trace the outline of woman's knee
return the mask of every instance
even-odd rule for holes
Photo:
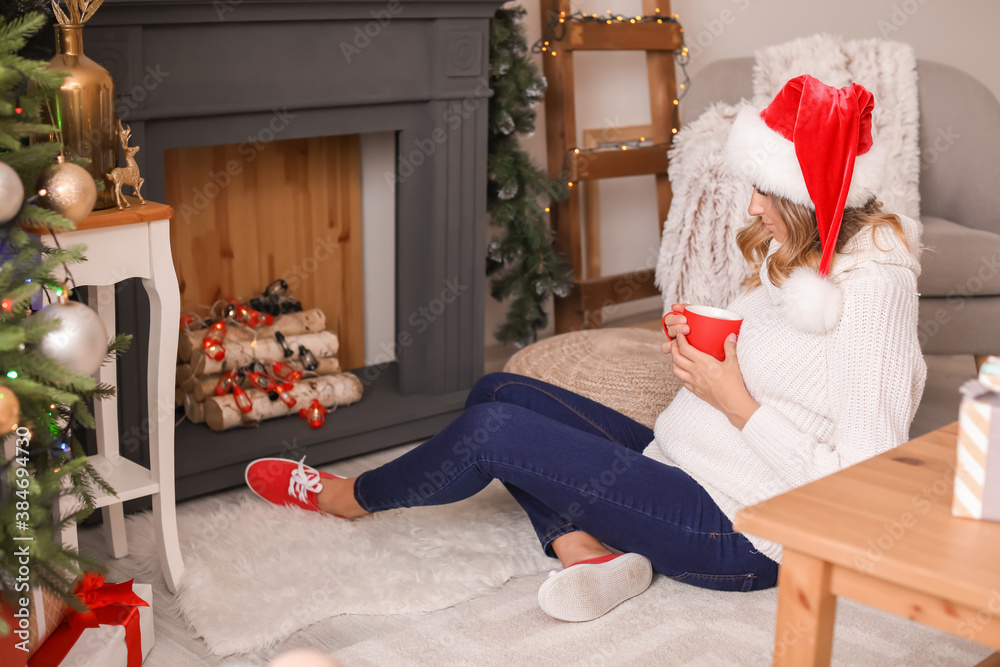
[[[460,435],[453,446],[456,452],[468,458],[477,458],[469,454],[481,455],[487,452],[509,449],[513,443],[517,443],[521,438],[516,432],[515,425],[523,422],[531,417],[525,414],[525,409],[518,406],[497,402],[471,405],[456,420],[456,435]]]
[[[465,406],[468,409],[473,406],[498,401],[497,393],[500,388],[511,383],[511,381],[522,376],[510,373],[500,372],[495,372],[484,375],[480,378],[469,392]]]

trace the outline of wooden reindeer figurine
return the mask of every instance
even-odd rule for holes
[[[118,209],[122,210],[130,205],[122,192],[122,186],[127,185],[132,187],[135,195],[141,203],[146,204],[140,192],[144,180],[140,175],[138,167],[134,157],[141,147],[129,147],[128,143],[131,135],[131,126],[122,127],[121,119],[117,120],[118,134],[121,146],[126,156],[126,167],[117,167],[105,176],[115,184],[115,199]]]

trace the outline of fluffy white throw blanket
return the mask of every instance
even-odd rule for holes
[[[186,567],[179,594],[155,602],[171,614],[182,613],[213,654],[218,656],[259,651],[320,620],[343,614],[384,615],[430,612],[456,605],[500,587],[512,577],[536,574],[560,566],[543,553],[528,518],[500,482],[496,481],[471,498],[449,505],[385,511],[353,521],[268,504],[246,492],[235,503],[232,495],[210,502],[183,503],[178,509],[179,534]],[[129,516],[129,545],[140,571],[134,575],[145,580],[159,575],[159,563],[151,513]]]
[[[718,102],[678,132],[670,152],[669,174],[674,196],[663,232],[655,280],[664,297],[664,314],[674,303],[685,302],[724,306],[736,296],[747,269],[734,237],[746,223],[751,190],[727,166],[724,149],[728,134],[739,107]],[[874,94],[873,131],[875,142],[888,146],[889,156],[886,177],[878,196],[887,210],[919,220],[919,126],[916,60],[910,45],[878,39],[850,40],[828,35],[815,35],[757,51],[753,73],[754,107],[764,108],[789,79],[807,72],[829,85],[842,87],[856,81]]]

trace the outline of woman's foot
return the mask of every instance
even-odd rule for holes
[[[586,532],[576,530],[555,538],[551,543],[552,548],[565,569],[581,561],[609,555],[612,553],[604,546],[604,544]]]
[[[264,458],[255,460],[248,465],[245,474],[246,483],[254,493],[263,499],[274,504],[295,507],[309,511],[325,512],[344,518],[352,518],[367,514],[355,501],[353,495],[353,480],[318,471],[304,464],[304,458],[298,462],[277,458]]]
[[[558,572],[553,571],[539,589],[538,602],[544,612],[556,619],[574,622],[589,621],[598,618],[623,602],[645,591],[651,583],[652,569],[650,561],[639,554],[629,553],[615,555],[609,554],[578,562]]]
[[[331,479],[327,478],[322,481],[322,488],[317,495],[317,505],[323,511],[344,518],[356,518],[370,514],[362,508],[355,498],[354,493],[354,486],[356,478],[349,478],[335,477]]]

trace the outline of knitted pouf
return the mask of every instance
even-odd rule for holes
[[[661,344],[667,341],[662,332],[636,328],[608,328],[567,333],[541,340],[517,352],[505,365],[504,371],[536,378],[570,390],[608,406],[651,428],[660,412],[668,405],[683,383],[673,375],[670,355],[661,352]]]

